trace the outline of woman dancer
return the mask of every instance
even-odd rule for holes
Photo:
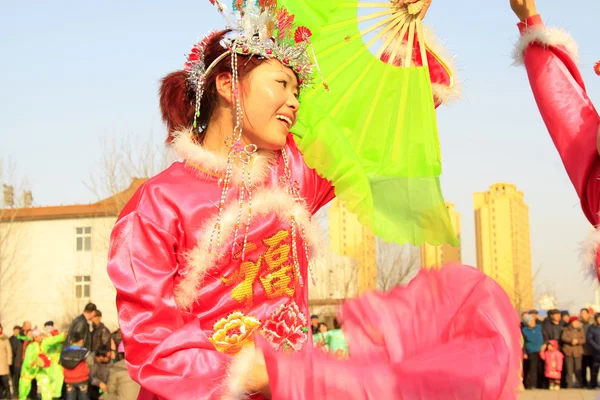
[[[235,2],[242,14],[234,29],[212,33],[191,49],[184,70],[169,74],[161,84],[161,110],[169,131],[168,141],[182,160],[146,182],[126,205],[113,231],[108,269],[117,290],[118,315],[130,373],[141,386],[140,399],[174,399],[269,398],[337,398],[351,392],[351,398],[397,398],[402,389],[408,397],[432,395],[437,398],[476,394],[479,398],[494,399],[516,388],[518,361],[518,325],[505,292],[475,269],[460,266],[422,272],[410,286],[348,305],[343,312],[343,323],[351,332],[349,343],[353,359],[343,360],[349,368],[313,351],[308,330],[308,286],[312,279],[311,260],[317,258],[323,242],[310,220],[312,215],[335,196],[332,184],[307,167],[290,133],[297,119],[301,89],[311,81],[313,67],[309,52],[309,28],[293,26],[293,16],[270,0]],[[477,358],[462,357],[465,367],[459,374],[439,374],[430,386],[431,371],[439,369],[437,361],[426,367],[418,363],[436,359],[445,363],[467,344],[478,350],[468,350]],[[391,336],[385,345],[363,329],[367,327]],[[436,329],[431,329],[431,314],[444,308]],[[405,324],[418,303],[425,316],[413,315],[414,324]],[[491,382],[484,377],[491,369],[498,373]],[[424,327],[417,335],[407,329],[416,325]],[[210,1],[225,13],[225,7],[218,1]],[[470,321],[454,317],[464,313]],[[486,368],[472,367],[478,363],[486,363]],[[326,366],[327,373],[316,371]]]
[[[525,65],[534,96],[543,119],[571,180],[580,199],[582,209],[589,222],[596,227],[599,223],[600,199],[600,157],[598,151],[600,118],[588,95],[580,72],[577,66],[577,45],[565,31],[546,27],[537,11],[535,0],[510,0],[511,7],[520,20],[518,26],[521,33],[521,37],[515,50],[515,57],[518,62]],[[591,233],[586,243],[582,258],[586,267],[594,277],[600,278],[600,258],[597,250],[600,243],[600,230]]]

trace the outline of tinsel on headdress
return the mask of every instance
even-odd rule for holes
[[[252,55],[267,59],[276,59],[291,69],[298,75],[300,87],[309,86],[312,82],[313,64],[308,49],[312,32],[305,26],[294,27],[294,15],[289,13],[286,8],[278,8],[275,0],[260,0],[248,1],[234,0],[232,12],[228,11],[225,5],[217,0],[209,0],[212,4],[216,6],[225,19],[231,32],[224,38],[224,45],[241,55]],[[187,58],[184,69],[189,72],[191,82],[196,86],[203,83],[203,77],[211,67],[204,64],[204,51],[213,33],[195,44]]]
[[[229,149],[225,174],[221,182],[222,188],[221,197],[218,203],[218,215],[209,240],[208,251],[223,254],[223,239],[221,229],[221,222],[226,204],[227,194],[233,184],[234,169],[240,169],[242,179],[237,189],[239,205],[231,249],[227,249],[233,258],[239,251],[244,261],[249,229],[253,217],[252,208],[253,184],[250,178],[251,159],[259,149],[255,144],[245,144],[242,135],[244,111],[240,103],[238,64],[240,56],[249,56],[267,60],[272,59],[277,60],[294,71],[298,79],[299,88],[307,87],[312,83],[313,63],[308,52],[314,57],[310,41],[312,33],[307,27],[294,25],[294,15],[284,8],[278,8],[275,0],[234,0],[231,12],[219,0],[210,0],[211,4],[215,5],[226,20],[229,32],[224,35],[221,43],[224,47],[224,52],[207,65],[205,58],[207,46],[214,41],[215,33],[211,33],[201,41],[195,44],[187,58],[184,69],[188,76],[188,82],[196,95],[196,107],[194,117],[194,128],[196,129],[207,77],[215,66],[227,57],[231,56],[232,92],[235,108],[235,123],[232,134],[225,138],[225,144]],[[304,230],[298,228],[293,213],[290,218],[292,237],[293,260],[299,283],[303,285],[298,256],[299,252],[297,236],[301,241],[308,261],[308,254]],[[290,192],[299,202],[301,199],[298,190],[293,190],[294,185],[285,153],[282,151],[286,178],[284,183],[290,186]],[[247,203],[247,216],[244,212],[244,203]]]

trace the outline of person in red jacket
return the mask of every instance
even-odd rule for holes
[[[582,209],[589,222],[594,226],[599,226],[600,196],[600,177],[599,135],[600,117],[588,96],[581,74],[577,66],[577,46],[569,35],[564,31],[545,27],[541,17],[537,11],[535,0],[510,0],[511,7],[520,20],[518,24],[521,36],[515,50],[515,60],[526,68],[533,94],[545,124],[558,151],[568,175],[580,199]],[[592,274],[600,279],[600,256],[598,252],[600,241],[600,230],[594,230],[586,241],[582,256],[583,263]]]
[[[67,400],[89,400],[88,393],[88,386],[90,375],[90,369],[86,361],[89,351],[84,347],[84,337],[78,332],[74,332],[71,339],[71,343],[69,347],[65,348],[61,356],[61,363],[64,368],[64,381],[66,385],[67,392],[66,397]]]

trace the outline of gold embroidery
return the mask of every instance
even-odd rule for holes
[[[264,256],[270,272],[275,270],[288,261],[291,246],[282,242],[287,239],[290,235],[288,231],[282,230],[272,237],[262,241],[268,248]]]
[[[231,286],[238,284],[233,290],[231,294],[234,299],[244,304],[245,308],[250,308],[253,304],[253,285],[255,281],[262,264],[262,256],[260,256],[256,263],[249,260],[242,262],[239,269],[232,273],[230,277],[222,277],[221,280],[226,286]],[[248,243],[246,250],[248,252],[258,249],[256,245],[252,243]],[[234,259],[239,259],[241,256],[241,250],[240,253],[235,255]]]
[[[292,266],[288,265],[273,273],[260,277],[260,281],[264,289],[266,297],[270,299],[286,296],[293,297],[295,293],[295,284],[290,288],[290,283],[292,282],[293,270]]]
[[[254,283],[258,280],[263,287],[266,297],[270,299],[286,296],[293,297],[295,293],[298,278],[295,274],[293,266],[290,261],[291,245],[285,242],[290,238],[290,233],[284,229],[272,236],[262,241],[268,249],[259,256],[256,262],[248,260],[242,262],[239,268],[228,277],[222,277],[221,281],[227,286],[236,285],[231,294],[233,298],[243,304],[247,308],[252,307],[254,300]],[[255,243],[247,242],[246,254],[259,248]],[[240,259],[241,251],[233,259]]]
[[[238,311],[231,314],[226,318],[219,320],[213,327],[214,333],[210,339],[211,343],[215,346],[216,350],[225,354],[234,355],[241,351],[243,347],[254,344],[253,332],[260,327],[261,323],[257,318],[250,316],[246,316],[242,313]]]
[[[264,290],[267,298],[271,299],[286,296],[293,297],[295,293],[296,279],[293,268],[289,261],[291,246],[285,242],[290,236],[288,231],[282,230],[270,238],[263,240],[263,242],[268,248],[264,255],[265,261],[268,267],[266,273],[262,273],[259,279]],[[294,278],[294,285],[290,287],[290,283]]]

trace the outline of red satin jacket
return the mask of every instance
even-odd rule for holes
[[[536,15],[519,24],[522,39],[517,47],[517,60],[523,62],[526,68],[532,90],[540,112],[570,178],[580,199],[582,209],[589,222],[596,227],[599,223],[600,197],[600,157],[596,146],[600,117],[587,94],[585,86],[576,64],[577,46],[564,31],[546,28],[540,16]],[[589,238],[583,261],[594,275],[598,275],[597,249],[600,239],[600,234],[597,230]]]
[[[298,188],[303,201],[299,202],[290,194],[281,178],[285,174],[281,152],[258,154],[252,166],[252,180],[255,186],[252,195],[252,222],[247,240],[245,261],[240,256],[245,224],[239,229],[237,250],[232,254],[232,242],[239,210],[238,189],[239,175],[234,175],[221,222],[224,253],[208,252],[209,243],[217,215],[226,160],[211,153],[194,143],[189,132],[181,132],[173,143],[174,150],[184,159],[149,180],[136,192],[119,217],[111,237],[108,272],[116,288],[119,323],[125,346],[129,374],[142,386],[139,399],[217,399],[232,391],[232,374],[229,370],[233,357],[243,349],[254,345],[254,335],[260,331],[274,348],[299,351],[308,345],[308,285],[311,280],[308,275],[306,256],[317,257],[317,247],[323,243],[311,222],[311,216],[335,196],[331,184],[307,167],[290,134],[285,148],[294,185]],[[299,229],[305,230],[307,253],[296,231],[298,256],[302,278],[298,277],[293,266],[291,219],[293,213]]]

